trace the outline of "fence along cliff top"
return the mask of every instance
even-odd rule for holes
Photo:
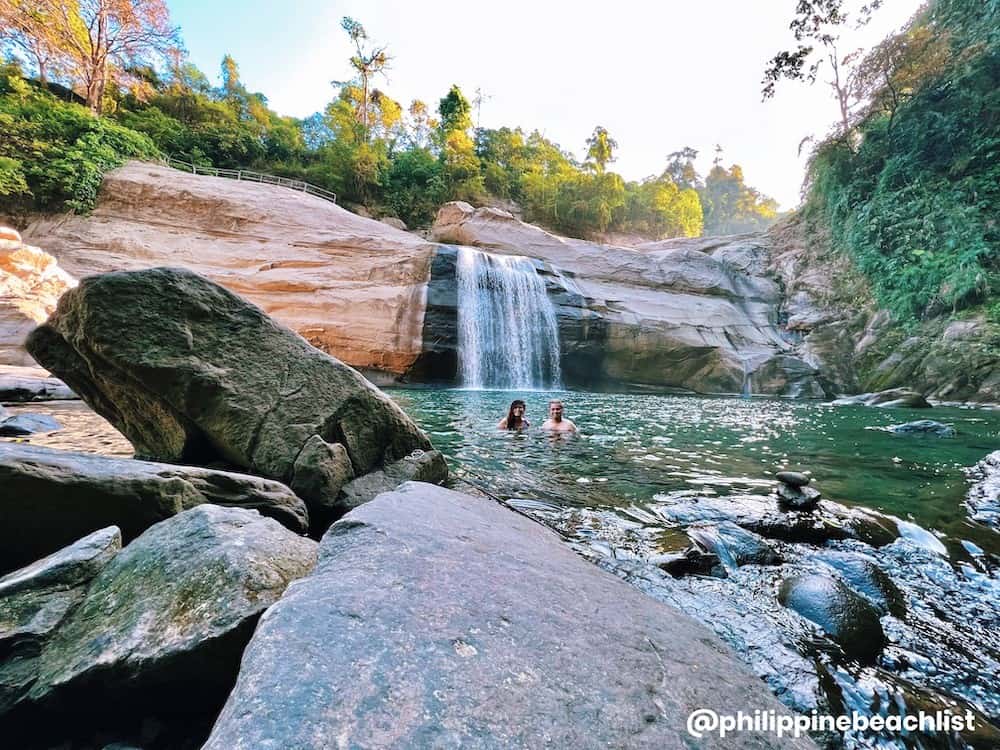
[[[275,185],[306,193],[334,203],[337,201],[337,195],[332,192],[303,181],[261,173],[249,170],[236,170],[202,166],[169,157],[163,163],[172,168],[195,174],[229,178],[244,181]]]

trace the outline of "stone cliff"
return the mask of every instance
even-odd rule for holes
[[[768,239],[762,235],[671,240],[644,244],[633,248],[603,245],[561,237],[519,220],[507,212],[491,208],[474,209],[463,202],[442,206],[431,234],[439,241],[479,247],[494,253],[522,255],[537,259],[557,309],[565,381],[570,385],[674,388],[709,393],[761,393],[823,398],[831,393],[817,370],[795,355],[795,341],[780,326],[781,286],[768,275]],[[455,270],[444,249],[434,260],[427,321],[440,332],[455,298],[447,293]]]
[[[24,237],[58,258],[29,248],[0,257],[0,293],[8,302],[0,313],[0,365],[30,362],[21,345],[26,334],[51,311],[60,293],[77,278],[101,272],[173,265],[193,270],[246,297],[315,345],[381,382],[455,382],[459,355],[456,261],[460,246],[473,246],[494,254],[529,256],[544,279],[557,314],[564,384],[577,387],[675,389],[709,393],[754,393],[821,398],[838,394],[908,385],[935,399],[1000,401],[1000,361],[984,330],[990,325],[977,319],[932,323],[907,336],[879,310],[847,260],[795,222],[785,222],[765,234],[670,240],[625,247],[564,238],[523,222],[504,210],[451,203],[441,208],[430,241],[286,188],[194,175],[150,164],[134,162],[107,174],[96,210],[89,216],[38,217],[25,228]]]
[[[195,271],[245,297],[320,348],[370,375],[406,373],[420,353],[426,283],[434,246],[416,236],[354,214],[322,199],[279,187],[190,174],[154,164],[132,162],[106,175],[95,212],[88,216],[42,217],[30,223],[23,234],[57,257],[62,267],[77,278],[107,271],[134,270],[158,266],[180,266]],[[21,340],[4,329],[4,343]]]

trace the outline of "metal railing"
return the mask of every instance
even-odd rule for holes
[[[194,174],[229,178],[249,182],[275,185],[306,193],[331,202],[336,203],[337,197],[335,193],[303,181],[247,170],[239,170],[208,167],[187,162],[169,156],[163,163],[169,167]]]

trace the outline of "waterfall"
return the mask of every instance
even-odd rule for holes
[[[545,282],[538,274],[531,259],[522,256],[496,255],[461,246],[458,251],[457,269],[460,379],[464,387],[477,389],[488,388],[526,390],[560,388],[561,380],[558,328],[554,309],[547,295]]]

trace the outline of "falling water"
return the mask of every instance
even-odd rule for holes
[[[463,387],[476,389],[489,388],[525,390],[559,388],[561,384],[558,331],[555,311],[547,296],[545,282],[537,273],[531,259],[521,256],[495,255],[464,247],[459,249],[457,266],[460,376]]]

